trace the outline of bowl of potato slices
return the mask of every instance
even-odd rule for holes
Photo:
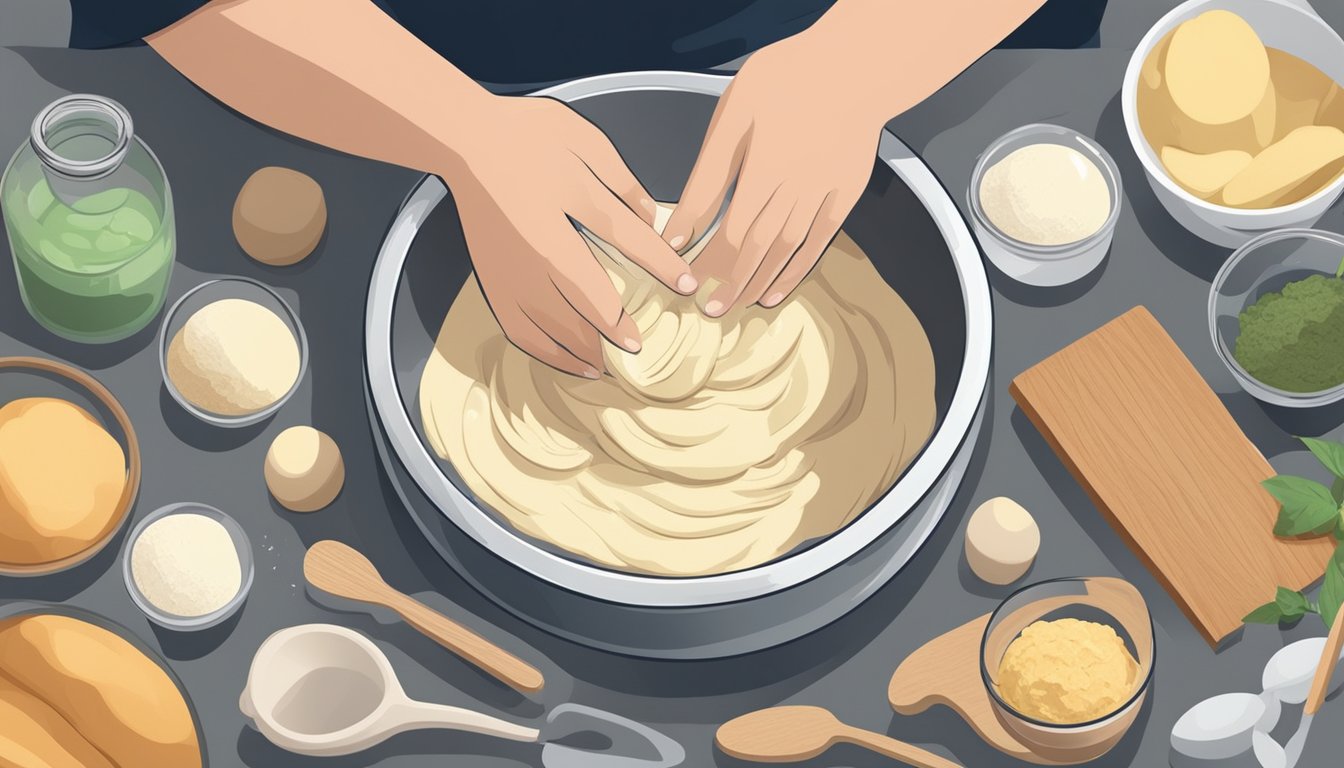
[[[1344,40],[1303,0],[1191,0],[1170,11],[1146,34],[1130,60],[1121,94],[1127,132],[1156,196],[1179,223],[1207,241],[1234,248],[1263,232],[1279,228],[1311,226],[1337,199],[1344,187]]]

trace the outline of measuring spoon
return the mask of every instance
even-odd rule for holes
[[[1261,729],[1255,732],[1253,742],[1256,756],[1264,768],[1293,768],[1300,758],[1310,728],[1316,714],[1326,698],[1330,681],[1344,642],[1344,611],[1340,611],[1336,616],[1316,668],[1302,718],[1296,731],[1285,745],[1280,745]]]
[[[1283,703],[1298,704],[1305,700],[1326,643],[1326,638],[1308,638],[1285,646],[1275,653],[1267,663],[1262,678],[1264,689],[1261,693],[1228,693],[1209,698],[1194,705],[1174,724],[1171,735],[1171,747],[1177,755],[1196,760],[1226,760],[1253,753],[1256,732],[1267,733],[1275,728],[1280,718]],[[1344,653],[1337,653],[1338,659],[1344,659]],[[1334,687],[1344,684],[1344,677]]]
[[[514,741],[542,744],[542,764],[548,768],[601,768],[605,766],[671,768],[684,761],[684,749],[669,737],[625,718],[579,705],[562,705],[551,710],[541,728],[518,724],[468,709],[413,700],[403,690],[386,656],[366,637],[345,627],[312,623],[280,630],[264,641],[254,657],[246,686],[240,698],[240,709],[259,732],[276,745],[295,753],[317,756],[345,755],[367,749],[400,732],[434,728],[472,732]],[[584,731],[604,736],[608,746],[601,750],[583,749],[556,742]]]
[[[390,609],[419,631],[521,693],[530,694],[541,690],[545,681],[540,671],[462,625],[388,585],[371,562],[361,553],[342,543],[332,540],[324,540],[314,543],[305,555],[303,568],[305,577],[314,587],[338,596]]]

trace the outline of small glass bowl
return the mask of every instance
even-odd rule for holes
[[[188,291],[172,305],[165,317],[159,335],[159,358],[162,378],[166,388],[175,401],[185,410],[204,422],[221,427],[243,427],[264,421],[278,411],[292,396],[302,382],[307,370],[309,353],[306,335],[298,316],[284,300],[268,287],[256,281],[239,277],[230,277],[205,282]],[[168,373],[167,358],[169,345],[186,322],[199,310],[212,303],[225,299],[241,299],[254,302],[274,312],[292,333],[298,344],[300,360],[298,374],[294,383],[284,395],[266,408],[244,415],[223,415],[204,410],[192,403],[177,389]]]
[[[192,502],[184,502],[164,506],[150,513],[135,526],[128,537],[122,558],[122,569],[125,586],[133,602],[154,623],[173,630],[184,631],[200,630],[218,625],[237,612],[248,596],[255,577],[255,566],[250,541],[242,527],[231,517],[208,505]],[[156,607],[139,589],[132,572],[132,555],[139,538],[151,524],[168,516],[177,514],[199,514],[215,520],[223,526],[232,540],[239,559],[242,578],[238,592],[224,605],[212,612],[198,616],[181,616],[165,612]]]
[[[1120,173],[1112,158],[1097,142],[1074,130],[1053,124],[1037,123],[1020,127],[998,138],[980,155],[971,176],[967,197],[974,232],[985,254],[1000,271],[1019,282],[1040,287],[1057,287],[1077,281],[1097,268],[1109,250],[1123,201],[1123,191]],[[1013,238],[995,226],[981,206],[979,190],[985,172],[1011,153],[1021,148],[1039,144],[1057,144],[1073,148],[1092,160],[1106,182],[1111,200],[1111,208],[1105,221],[1096,232],[1083,239],[1071,243],[1045,246],[1032,244]]]
[[[1242,388],[1257,399],[1274,405],[1295,408],[1319,407],[1344,400],[1344,383],[1318,392],[1291,392],[1263,383],[1246,371],[1233,355],[1240,330],[1239,314],[1266,293],[1280,291],[1287,284],[1319,273],[1334,278],[1344,258],[1344,236],[1326,231],[1298,228],[1277,230],[1257,236],[1236,250],[1214,277],[1209,298],[1209,319],[1211,336],[1218,355]]]
[[[1135,720],[1151,683],[1154,666],[1154,629],[1146,603],[1136,588],[1122,579],[1107,577],[1082,577],[1050,580],[1027,586],[1011,594],[992,614],[981,642],[980,663],[982,679],[998,717],[1013,734],[1039,754],[1072,762],[1084,762],[1100,756],[1116,744]],[[1029,624],[1042,620],[1049,620],[1072,618],[1106,624],[1115,629],[1139,664],[1140,682],[1129,699],[1113,712],[1095,720],[1072,724],[1061,724],[1042,721],[1017,711],[999,695],[996,679],[1001,661],[1009,646]]]
[[[58,398],[74,404],[88,412],[120,445],[126,460],[126,482],[114,513],[97,538],[80,551],[59,559],[38,563],[0,562],[0,576],[41,576],[69,569],[90,560],[111,541],[129,518],[141,484],[142,468],[138,439],[129,416],[115,396],[93,376],[79,369],[59,361],[35,357],[2,357],[0,361],[0,407],[17,399],[36,397]]]

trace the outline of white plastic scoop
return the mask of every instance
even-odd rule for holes
[[[1229,765],[1264,765],[1268,768],[1283,768],[1283,764],[1264,761],[1276,759],[1267,755],[1276,747],[1283,750],[1269,735],[1280,719],[1283,704],[1297,705],[1306,701],[1319,668],[1327,671],[1334,665],[1324,662],[1327,638],[1308,638],[1283,647],[1269,659],[1262,676],[1263,691],[1259,694],[1231,693],[1215,696],[1195,704],[1176,722],[1171,733],[1172,766],[1202,765],[1204,761],[1228,761]],[[1344,657],[1344,653],[1336,646],[1333,654],[1336,666]],[[1334,686],[1336,690],[1344,684],[1342,677]],[[1309,725],[1309,712],[1303,719]],[[1299,727],[1304,742],[1305,731]],[[1319,685],[1329,688],[1324,681]]]
[[[515,741],[542,744],[542,764],[548,768],[599,768],[616,765],[643,768],[671,768],[684,761],[684,749],[669,737],[633,721],[595,709],[569,704],[552,709],[541,728],[526,726],[467,709],[412,700],[404,692],[385,654],[363,635],[342,626],[311,624],[282,629],[269,637],[256,652],[240,702],[240,710],[267,739],[288,751],[315,756],[343,755],[363,750],[405,731],[434,728],[468,731]],[[580,733],[597,733],[610,745],[601,750],[582,749],[555,742]]]

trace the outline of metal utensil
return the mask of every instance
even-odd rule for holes
[[[623,717],[570,703],[553,708],[539,729],[464,708],[417,701],[407,697],[386,655],[368,639],[356,631],[335,625],[313,624],[282,629],[265,640],[254,657],[246,686],[240,698],[240,710],[267,739],[288,751],[315,756],[345,755],[367,749],[398,733],[422,729],[449,729],[483,734],[514,741],[542,744],[541,763],[547,768],[673,768],[685,760],[684,748],[667,736]],[[583,733],[595,734],[607,747],[590,749],[565,743],[567,739]]]
[[[808,760],[820,755],[832,746],[841,743],[851,743],[918,768],[961,768],[958,764],[915,746],[878,733],[846,725],[838,720],[828,709],[810,706],[785,706],[760,710],[742,715],[719,727],[715,740],[720,750],[732,757],[749,761],[773,763]]]
[[[1336,664],[1344,638],[1344,609],[1336,615],[1316,669],[1312,684],[1298,728],[1285,745],[1280,746],[1266,731],[1257,730],[1254,735],[1253,747],[1257,758],[1264,768],[1293,768],[1300,758],[1310,727],[1328,692],[1330,680]]]
[[[312,545],[304,557],[304,575],[308,582],[317,588],[338,596],[390,609],[419,631],[511,687],[525,694],[535,693],[543,688],[544,678],[539,670],[456,622],[388,585],[371,562],[363,555],[349,546],[333,540],[323,540]]]

